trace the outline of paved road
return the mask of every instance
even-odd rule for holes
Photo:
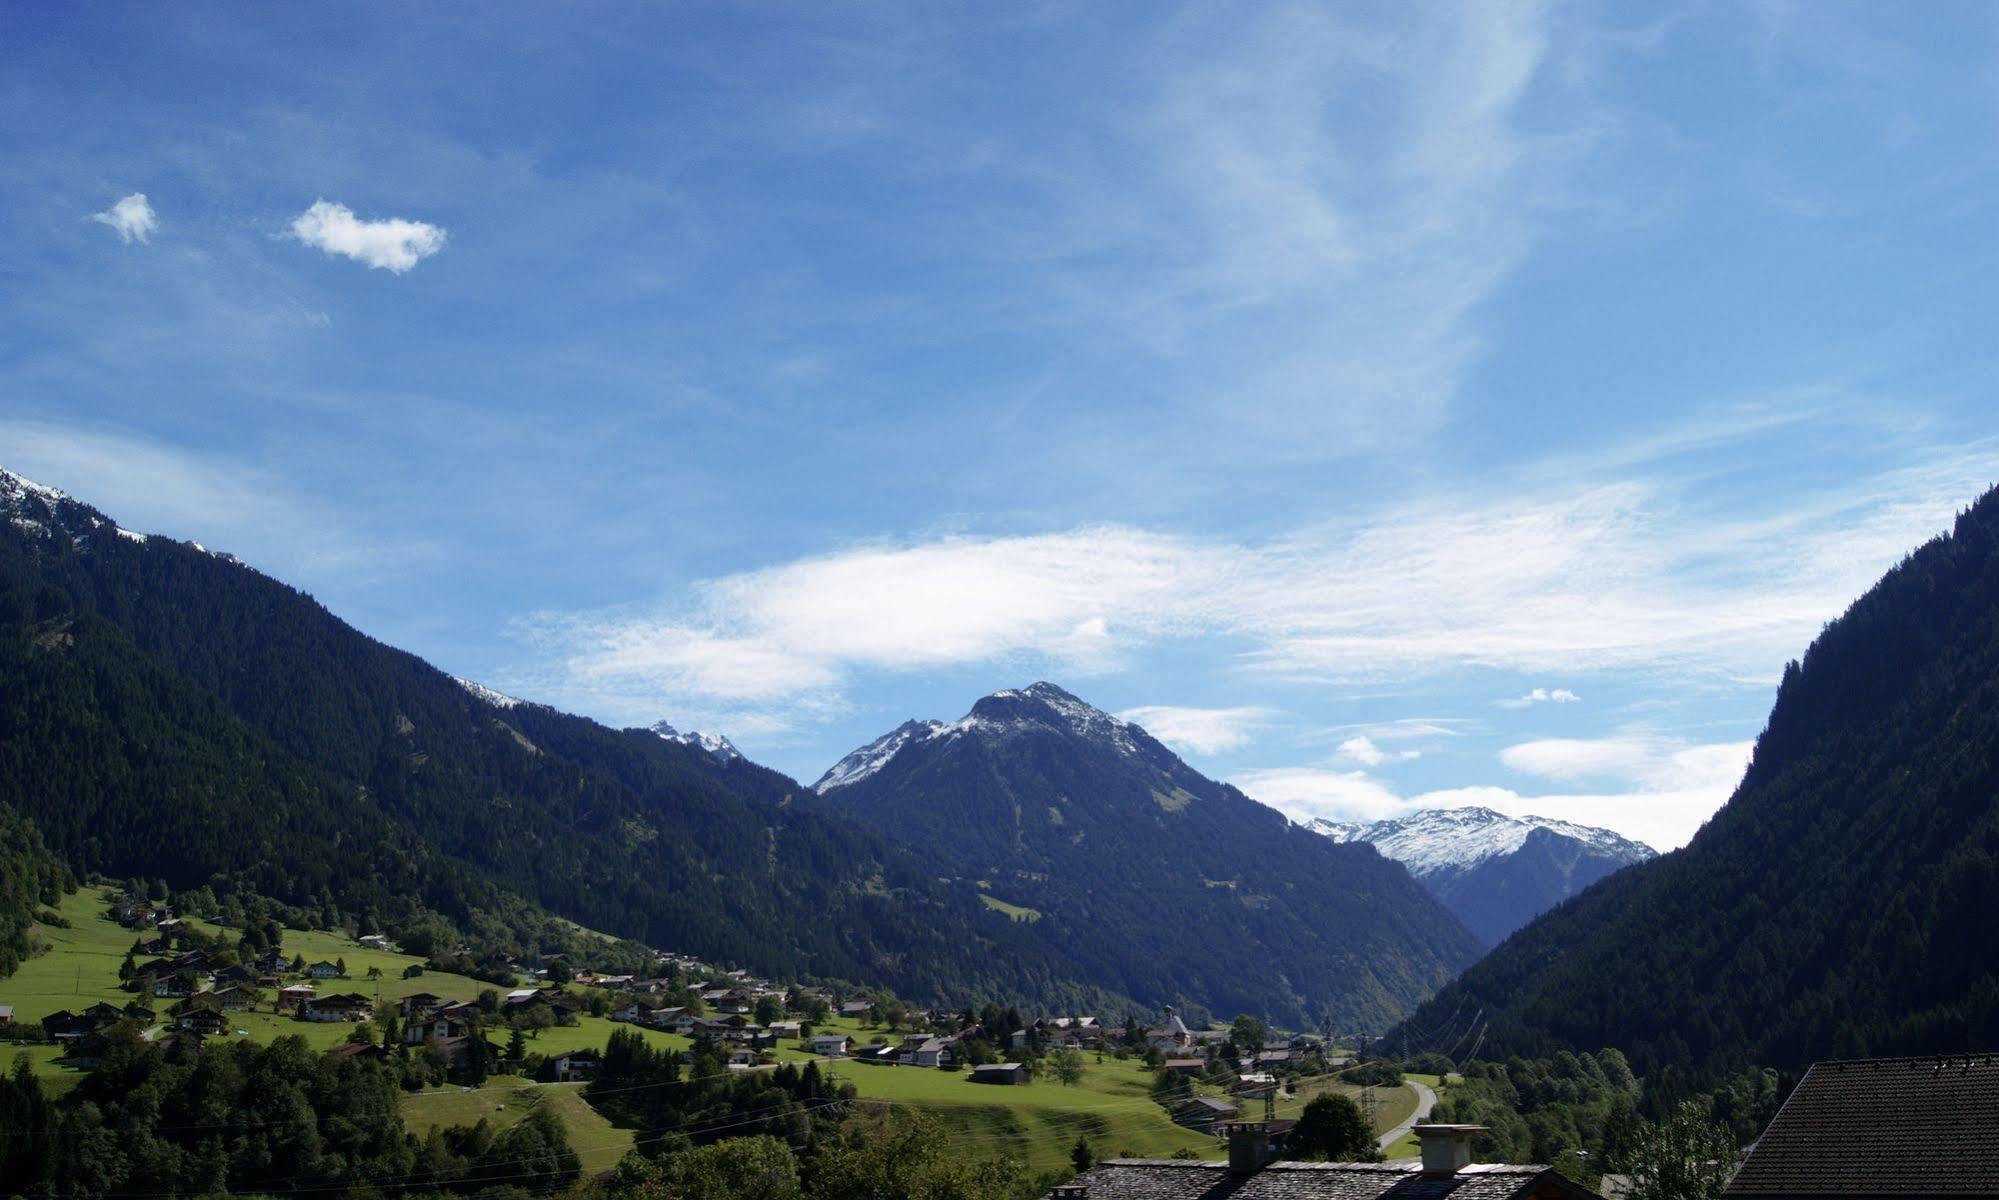
[[[1405,1085],[1417,1091],[1418,1103],[1411,1116],[1379,1137],[1377,1146],[1384,1151],[1408,1134],[1412,1127],[1427,1120],[1437,1101],[1436,1093],[1428,1085],[1412,1080],[1405,1080]]]

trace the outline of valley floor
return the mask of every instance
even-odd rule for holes
[[[1220,1158],[1217,1140],[1176,1126],[1146,1092],[1152,1076],[1134,1059],[1089,1055],[1084,1078],[1072,1087],[1047,1078],[1016,1086],[973,1084],[965,1073],[824,1059],[790,1043],[776,1052],[779,1061],[814,1062],[855,1087],[862,1103],[906,1106],[941,1122],[956,1143],[1020,1157],[1036,1172],[1064,1167],[1079,1135],[1101,1156],[1166,1157],[1181,1149]],[[117,971],[135,935],[105,915],[109,894],[91,887],[66,898],[59,911],[72,927],[38,927],[38,936],[52,948],[0,982],[0,1005],[11,1005],[19,1022],[35,1022],[57,1010],[78,1011],[101,1000],[123,1006],[135,996],[120,989]],[[401,1106],[409,1129],[472,1124],[482,1117],[504,1127],[541,1106],[560,1114],[587,1169],[609,1168],[633,1145],[633,1131],[616,1128],[583,1100],[581,1085],[542,1084],[509,1076],[495,1076],[479,1089],[439,1088],[409,1095]],[[455,1000],[472,1000],[492,984],[436,970],[405,980],[402,972],[420,959],[361,946],[342,934],[287,930],[284,949],[309,961],[346,961],[348,978],[321,983],[321,989],[360,992],[385,1005],[424,991]],[[267,1006],[229,1014],[232,1035],[267,1042],[289,1033],[323,1049],[346,1041],[350,1024],[301,1022]],[[604,1045],[617,1024],[586,1014],[573,1026],[549,1028],[529,1037],[529,1049],[544,1054]],[[23,1052],[53,1092],[73,1087],[80,1073],[55,1065],[55,1046],[10,1047],[0,1041],[7,1060]],[[1373,1117],[1377,1131],[1395,1127],[1416,1105],[1413,1089],[1373,1089]],[[1317,1090],[1335,1087],[1360,1100],[1362,1090],[1328,1081],[1308,1084],[1278,1105],[1278,1116],[1294,1116]],[[819,1028],[848,1034],[863,1043],[888,1034],[882,1029],[834,1019]],[[679,1051],[690,1044],[685,1038],[653,1030],[639,1030],[652,1043]],[[147,999],[163,1017],[171,1000]]]

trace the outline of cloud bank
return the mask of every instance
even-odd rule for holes
[[[1145,706],[1116,713],[1120,719],[1140,725],[1161,742],[1179,751],[1201,755],[1216,755],[1248,746],[1256,728],[1266,723],[1275,715],[1272,710],[1260,707],[1202,708],[1163,706]]]

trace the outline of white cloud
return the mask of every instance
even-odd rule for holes
[[[1513,709],[1525,708],[1544,703],[1562,704],[1577,703],[1582,698],[1571,690],[1563,688],[1552,689],[1537,687],[1521,696],[1505,699],[1495,702],[1498,707]]]
[[[1361,734],[1346,739],[1339,744],[1337,751],[1338,758],[1365,767],[1374,767],[1393,761],[1408,761],[1420,757],[1421,751],[1413,749],[1394,751],[1383,750],[1369,735]]]
[[[346,206],[321,199],[296,218],[290,228],[291,236],[305,245],[317,247],[329,255],[338,255],[400,275],[443,248],[447,232],[434,224],[397,218],[361,220]]]
[[[1317,816],[1340,820],[1372,821],[1407,812],[1409,803],[1385,784],[1360,771],[1345,771],[1308,767],[1281,767],[1249,770],[1235,774],[1228,781],[1248,795],[1300,821]]]
[[[1230,780],[1246,793],[1300,821],[1315,817],[1346,821],[1383,819],[1425,809],[1479,806],[1515,816],[1535,815],[1610,829],[1664,851],[1680,846],[1731,796],[1747,765],[1752,743],[1691,744],[1634,735],[1588,742],[1528,743],[1536,749],[1509,748],[1501,757],[1510,766],[1530,762],[1539,772],[1566,782],[1583,777],[1613,779],[1626,785],[1621,791],[1527,794],[1499,785],[1474,785],[1404,796],[1363,771],[1341,771],[1319,768],[1282,768],[1246,771]]]
[[[1201,755],[1215,755],[1249,745],[1253,731],[1275,715],[1270,709],[1252,706],[1214,709],[1167,706],[1145,706],[1117,713],[1120,719],[1140,725],[1160,741],[1180,751]]]
[[[709,581],[662,611],[541,615],[528,623],[551,646],[580,692],[620,690],[665,700],[712,697],[770,707],[835,703],[856,673],[985,664],[1086,674],[1112,670],[1139,648],[1185,638],[1221,639],[1238,647],[1241,669],[1288,679],[1370,683],[1459,668],[1573,672],[1638,669],[1681,676],[1764,682],[1902,554],[1948,524],[1957,507],[1978,492],[1995,463],[1988,447],[1925,472],[1859,481],[1854,495],[1748,521],[1690,523],[1675,492],[1639,483],[1607,484],[1544,497],[1446,501],[1386,511],[1350,526],[1313,529],[1270,544],[1233,544],[1113,525],[1013,537],[954,536],[867,545]],[[1575,694],[1558,688],[1547,703]]]
[[[151,235],[158,229],[158,219],[145,194],[135,192],[118,200],[107,210],[90,215],[90,219],[114,230],[125,244],[149,242]]]

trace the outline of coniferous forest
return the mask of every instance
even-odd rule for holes
[[[1491,1021],[1484,1048],[1503,1054],[1619,1046],[1640,1072],[1680,1071],[1703,1078],[1753,1064],[1797,1068],[1819,1059],[1983,1050],[1999,1044],[1999,964],[1990,953],[1992,913],[1999,912],[1999,492],[1992,492],[1960,516],[1952,533],[1915,551],[1826,630],[1786,674],[1740,790],[1683,850],[1620,872],[1522,929],[1410,1018],[1408,1028],[1426,1029],[1456,1011],[1483,1010]]]

